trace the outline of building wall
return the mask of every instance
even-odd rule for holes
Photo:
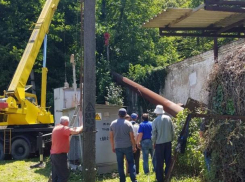
[[[186,104],[187,99],[190,97],[194,99],[202,102],[207,103],[208,92],[206,91],[207,83],[209,76],[214,65],[214,54],[212,50],[202,54],[192,57],[180,62],[168,66],[167,71],[168,73],[165,82],[165,88],[161,91],[161,95],[173,102]],[[241,48],[245,42],[243,38],[239,40],[226,45],[219,48],[219,61],[222,61],[227,55],[233,51]]]

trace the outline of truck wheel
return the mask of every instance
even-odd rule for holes
[[[30,148],[27,142],[23,139],[18,139],[14,140],[13,144],[12,142],[11,154],[13,158],[14,159],[19,160],[24,159],[28,157],[30,153]]]
[[[0,144],[0,160],[4,160],[5,157],[3,144],[1,142]]]

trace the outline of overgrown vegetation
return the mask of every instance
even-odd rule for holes
[[[156,93],[159,93],[162,88],[163,90],[165,83],[165,78],[167,75],[166,69],[165,68],[160,66],[155,68],[150,66],[142,66],[138,64],[133,66],[131,63],[130,65],[128,77],[138,83],[150,90]],[[137,104],[142,107],[143,111],[143,112],[147,112],[155,107],[156,106],[152,104],[143,98],[141,97],[139,97],[138,102]]]
[[[218,62],[214,67],[210,76],[208,87],[209,91],[209,108],[215,111],[220,114],[235,115],[245,115],[245,104],[244,100],[245,96],[244,88],[245,84],[244,79],[245,81],[245,68],[244,70],[245,62],[245,47],[243,47],[239,50],[233,51],[226,57]]]
[[[107,96],[105,97],[107,101],[109,104],[123,106],[123,100],[122,93],[123,91],[121,87],[116,85],[113,83],[112,83],[108,86],[110,87],[106,87],[107,92]]]
[[[207,129],[205,133],[205,142],[206,142],[205,146],[211,153],[211,169],[208,173],[207,171],[205,176],[208,181],[217,182],[215,181],[234,182],[245,181],[245,155],[244,157],[245,149],[245,125],[244,121],[237,120],[233,120],[213,120],[208,124]]]
[[[208,150],[211,151],[211,168],[210,172],[206,173],[206,179],[210,181],[245,181],[245,160],[244,156],[245,142],[245,126],[244,121],[228,119],[229,120],[223,120],[216,119],[207,122],[207,130],[205,133],[205,145]],[[216,113],[227,115],[245,115],[245,104],[244,100],[245,94],[244,90],[245,84],[245,71],[244,67],[245,63],[245,52],[244,54],[245,46],[240,49],[233,51],[229,55],[218,62],[214,67],[211,74],[208,86],[209,92],[209,108]]]
[[[176,175],[181,174],[185,174],[191,176],[200,176],[200,172],[202,171],[204,164],[203,166],[204,161],[202,152],[199,134],[199,130],[201,122],[201,118],[192,118],[189,124],[189,136],[187,142],[186,149],[184,154],[178,154],[178,159],[176,165],[175,163],[174,174]],[[190,112],[186,109],[182,112],[178,113],[177,117],[173,119],[176,126],[175,125],[176,138],[177,136],[178,138],[185,123],[187,116]],[[177,144],[177,138],[176,139],[173,143],[173,149],[175,149]]]

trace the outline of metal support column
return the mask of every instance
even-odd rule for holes
[[[218,61],[218,42],[217,37],[214,37],[214,62],[217,63]]]

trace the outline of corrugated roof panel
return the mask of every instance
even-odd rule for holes
[[[150,28],[159,28],[169,26],[169,27],[190,28],[204,28],[209,27],[211,24],[215,27],[225,27],[241,20],[245,18],[245,14],[241,13],[224,12],[218,11],[209,11],[202,9],[182,9],[170,8],[166,10],[159,14],[148,22],[143,25],[143,27]]]
[[[235,13],[235,14],[229,17],[227,17],[227,18],[220,21],[215,24],[216,27],[225,27],[230,25],[236,22],[238,22],[245,19],[245,13],[241,14],[243,13]]]
[[[204,28],[216,23],[218,21],[227,17],[227,16],[231,16],[233,13],[216,12],[206,11],[202,9],[200,9],[192,14],[188,17],[184,19],[180,22],[174,25],[173,27],[195,27]]]
[[[150,22],[146,22],[143,26],[143,27],[150,28],[155,28],[162,27],[166,26],[173,21],[181,17],[187,13],[193,10],[191,9],[181,9],[169,8],[169,9],[162,11],[163,12],[157,15],[153,18],[148,21]]]

